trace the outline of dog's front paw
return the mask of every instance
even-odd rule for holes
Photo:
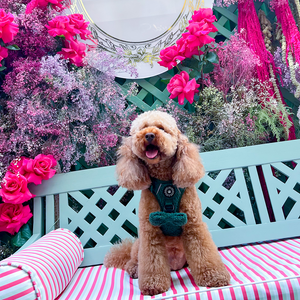
[[[130,260],[130,261],[127,262],[125,266],[125,270],[129,275],[131,278],[136,279],[138,278],[138,264]]]
[[[225,286],[229,285],[230,281],[230,276],[226,268],[224,267],[225,268],[215,269],[208,269],[201,270],[200,274],[195,276],[194,275],[196,284],[200,286],[213,287],[218,287]]]
[[[151,277],[145,278],[142,281],[140,277],[139,280],[139,284],[141,292],[144,295],[149,295],[153,296],[154,295],[160,294],[167,291],[170,287],[170,277],[167,278],[159,276],[155,276]]]

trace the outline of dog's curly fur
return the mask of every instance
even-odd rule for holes
[[[117,165],[118,184],[130,190],[142,190],[141,198],[139,206],[139,238],[134,241],[126,240],[119,245],[113,246],[103,262],[106,267],[115,267],[125,269],[131,277],[139,279],[139,286],[142,293],[146,295],[154,295],[167,291],[170,287],[170,270],[178,270],[188,264],[197,285],[213,287],[228,285],[230,280],[230,276],[222,261],[205,223],[202,221],[201,204],[197,194],[195,185],[205,173],[203,166],[200,160],[198,148],[195,144],[189,143],[188,139],[179,130],[174,119],[169,114],[159,111],[150,111],[142,114],[133,121],[129,137],[123,139],[123,143],[119,150],[119,157]],[[164,236],[160,228],[150,224],[149,219],[150,213],[160,211],[160,207],[155,197],[148,189],[151,183],[151,177],[166,181],[171,179],[177,187],[186,188],[180,203],[180,212],[186,213],[188,221],[183,227],[183,232],[181,236],[177,237]],[[147,154],[147,148],[151,143],[159,152],[155,157],[151,158]],[[153,140],[146,139],[146,133],[154,134]]]

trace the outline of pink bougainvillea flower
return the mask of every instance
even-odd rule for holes
[[[4,47],[0,46],[0,66],[2,66],[1,63],[2,59],[6,58],[8,55],[8,49]]]
[[[195,11],[194,12],[192,18],[193,19],[189,21],[189,23],[205,21],[205,22],[212,23],[216,21],[216,17],[217,16],[213,15],[213,12],[211,8],[200,8],[199,10]]]
[[[191,23],[187,28],[190,34],[187,38],[189,47],[192,48],[198,47],[200,48],[207,44],[208,44],[215,41],[214,38],[213,38],[208,35],[210,32],[214,32],[218,31],[216,27],[214,25],[206,23]]]
[[[171,69],[175,66],[177,65],[177,60],[181,61],[185,59],[185,57],[179,54],[178,49],[176,45],[172,45],[174,46],[171,46],[161,50],[160,53],[160,57],[161,61],[158,61],[158,65],[159,64],[162,66],[166,67],[170,70]]]
[[[20,204],[29,200],[34,197],[35,197],[28,189],[27,184],[27,180],[23,175],[10,173],[11,172],[7,172],[1,184],[2,189],[0,189],[0,196],[2,196],[2,201],[6,203],[19,204]]]
[[[22,206],[22,204],[17,204],[4,203],[0,204],[0,232],[4,231],[9,233],[13,235],[14,234],[19,231],[22,226],[27,223],[29,219],[33,216],[31,212],[30,213],[30,209],[29,205],[25,206]]]
[[[189,81],[189,76],[187,72],[183,71],[179,73],[181,74],[177,74],[173,77],[171,79],[168,85],[167,86],[167,90],[171,93],[170,98],[171,99],[178,97],[178,102],[180,105],[184,105],[184,101],[185,97],[190,103],[193,103],[194,95],[200,91],[196,89],[200,86],[200,85],[196,83],[196,82],[195,78]]]
[[[28,14],[30,14],[34,8],[38,7],[43,8],[45,8],[49,5],[47,4],[51,4],[53,9],[60,11],[64,10],[66,7],[61,4],[61,2],[66,2],[68,6],[70,3],[70,1],[58,0],[32,0],[27,4],[25,13]]]
[[[87,30],[87,29],[89,22],[86,22],[82,14],[70,14],[72,15],[68,15],[68,16],[70,20],[70,24],[74,26],[75,29],[77,34],[79,34],[82,39],[86,40],[87,36],[91,35],[91,31]]]
[[[179,54],[185,57],[186,58],[190,58],[194,55],[199,55],[203,54],[203,52],[197,49],[199,48],[197,47],[192,48],[189,44],[189,42],[188,38],[190,34],[191,33],[187,32],[182,34],[182,38],[176,41],[177,46]]]
[[[0,9],[0,39],[1,37],[4,43],[8,43],[12,41],[17,33],[18,33],[19,29],[17,24],[13,23],[14,19],[14,17],[11,13],[7,13],[3,10],[5,9]]]
[[[77,34],[78,31],[73,27],[75,26],[70,24],[70,20],[68,16],[56,16],[56,17],[49,21],[48,24],[50,25],[45,25],[45,26],[48,30],[49,34],[54,37],[57,36],[64,36],[66,40],[73,40],[73,36]]]
[[[25,157],[21,157],[21,158],[14,159],[10,164],[8,168],[8,170],[10,173],[17,174],[25,175],[26,171],[25,168],[29,160],[29,159]]]
[[[77,40],[74,40],[70,41],[66,41],[66,46],[69,48],[62,48],[62,51],[61,51],[57,53],[62,55],[64,59],[69,59],[74,65],[78,66],[78,67],[83,65],[83,59],[86,55],[86,51],[85,53],[86,48],[86,44],[77,41]]]
[[[24,164],[25,171],[26,171],[25,177],[27,178],[28,183],[32,182],[37,185],[37,184],[41,184],[42,180],[47,180],[53,177],[56,172],[57,171],[53,169],[57,164],[57,162],[52,155],[47,155],[39,154],[33,159],[27,160],[26,165]]]

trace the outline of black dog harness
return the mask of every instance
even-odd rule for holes
[[[161,211],[151,213],[149,216],[149,220],[152,225],[160,227],[164,235],[169,236],[180,236],[182,233],[182,226],[187,223],[187,215],[184,213],[179,213],[179,208],[181,199],[185,189],[176,187],[171,181],[162,181],[155,178],[151,178],[152,182],[151,186],[149,187],[150,191],[154,194],[160,206]]]

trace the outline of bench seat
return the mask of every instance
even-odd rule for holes
[[[202,299],[283,299],[300,299],[300,238],[296,238],[266,243],[257,243],[220,250],[221,257],[231,275],[231,286],[219,288],[214,288],[198,287],[194,282],[188,268],[171,272],[172,281],[171,288],[165,293],[153,297],[141,295],[138,285],[138,280],[130,278],[128,274],[123,270],[110,268],[106,269],[103,265],[83,268],[79,268],[67,288],[59,298],[59,300],[76,299],[103,299],[107,300],[124,299],[172,299],[175,295],[177,299],[195,300]]]

